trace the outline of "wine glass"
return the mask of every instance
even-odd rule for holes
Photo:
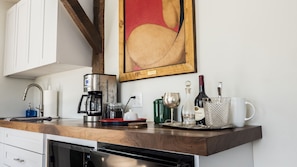
[[[171,125],[173,122],[173,111],[176,106],[177,108],[180,103],[180,94],[178,93],[166,92],[164,95],[163,100],[163,104],[169,108],[171,109]]]

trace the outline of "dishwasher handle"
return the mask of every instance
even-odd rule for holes
[[[107,159],[110,158],[115,162],[118,161],[115,159],[120,159],[121,162],[125,161],[128,163],[132,163],[128,166],[131,167],[137,167],[141,166],[152,167],[191,167],[192,165],[182,161],[178,162],[172,161],[169,160],[164,158],[162,159],[156,156],[150,156],[135,152],[129,152],[123,151],[104,148],[98,148],[98,150],[96,151],[91,151],[91,160],[96,163],[94,163],[96,167],[106,167],[117,166],[115,165],[109,165]],[[134,163],[137,162],[136,164]]]

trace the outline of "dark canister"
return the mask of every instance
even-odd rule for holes
[[[164,123],[166,120],[170,120],[170,109],[168,107],[164,106],[162,97],[161,99],[156,99],[154,102],[154,120],[155,124]]]

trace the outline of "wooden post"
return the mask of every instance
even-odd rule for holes
[[[93,0],[94,4],[94,25],[97,30],[99,33],[99,38],[101,46],[100,52],[96,53],[93,49],[92,69],[92,72],[95,73],[104,74],[104,10],[105,0]]]

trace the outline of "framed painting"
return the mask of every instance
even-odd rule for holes
[[[195,31],[193,0],[119,0],[119,45],[120,49],[119,60],[119,78],[120,82],[130,81],[149,78],[197,72],[195,44]]]

